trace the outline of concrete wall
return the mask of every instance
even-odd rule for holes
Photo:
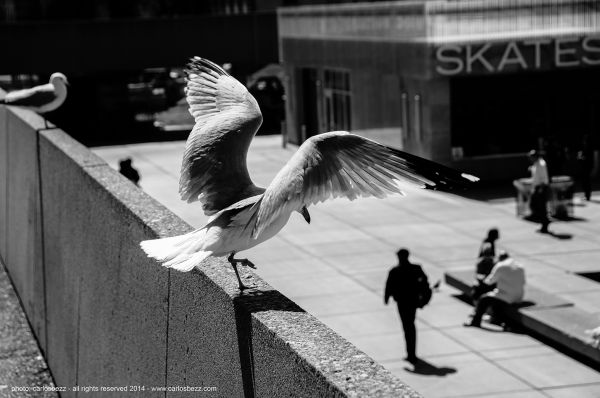
[[[190,397],[190,392],[149,392],[148,387],[206,386],[218,388],[210,395],[225,397],[419,396],[383,368],[249,271],[241,270],[259,289],[242,295],[238,292],[236,279],[228,264],[223,259],[210,259],[189,274],[164,269],[145,257],[138,245],[141,240],[190,231],[189,226],[113,170],[99,158],[58,129],[43,130],[43,119],[28,111],[1,107],[0,112],[0,254],[6,265],[58,386],[145,386],[147,390],[131,396]],[[70,397],[86,394],[71,391],[62,395]]]

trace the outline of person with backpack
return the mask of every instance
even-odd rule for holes
[[[432,290],[429,284],[427,276],[420,265],[409,262],[409,251],[403,247],[397,252],[398,260],[398,265],[391,269],[386,282],[384,302],[387,306],[390,297],[393,297],[396,302],[400,318],[402,323],[406,343],[407,357],[404,359],[415,365],[418,361],[416,354],[416,332],[415,321],[417,308],[422,308],[430,301],[432,294]]]

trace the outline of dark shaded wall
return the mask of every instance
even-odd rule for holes
[[[277,62],[277,36],[276,17],[274,13],[258,13],[249,15],[233,16],[203,16],[157,19],[125,19],[111,20],[39,22],[24,22],[0,25],[0,47],[3,51],[0,74],[21,73],[49,73],[60,71],[68,75],[88,75],[100,72],[139,70],[150,67],[183,66],[191,56],[200,55],[219,63],[230,62],[234,64],[237,73],[248,74],[271,62]]]

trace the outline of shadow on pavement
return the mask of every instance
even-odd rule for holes
[[[414,365],[414,369],[407,368],[403,368],[407,371],[413,373],[429,376],[438,376],[442,377],[447,375],[452,374],[457,372],[456,368],[448,367],[439,367],[432,364],[422,359],[418,359],[418,360]]]
[[[557,239],[562,240],[566,240],[574,238],[572,234],[564,233],[558,233],[550,231],[548,234],[550,236]]]

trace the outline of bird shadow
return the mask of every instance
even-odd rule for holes
[[[255,326],[252,321],[252,314],[260,312],[271,311],[300,312],[305,312],[304,310],[279,292],[274,290],[262,291],[255,287],[251,287],[241,292],[233,298],[233,302],[238,342],[239,356],[244,393],[244,397],[249,398],[255,398],[253,343],[252,339],[255,332]]]
[[[452,367],[439,367],[419,358],[413,365],[412,369],[407,367],[403,368],[408,372],[427,376],[434,376],[443,377],[449,374],[457,373],[457,369]]]

